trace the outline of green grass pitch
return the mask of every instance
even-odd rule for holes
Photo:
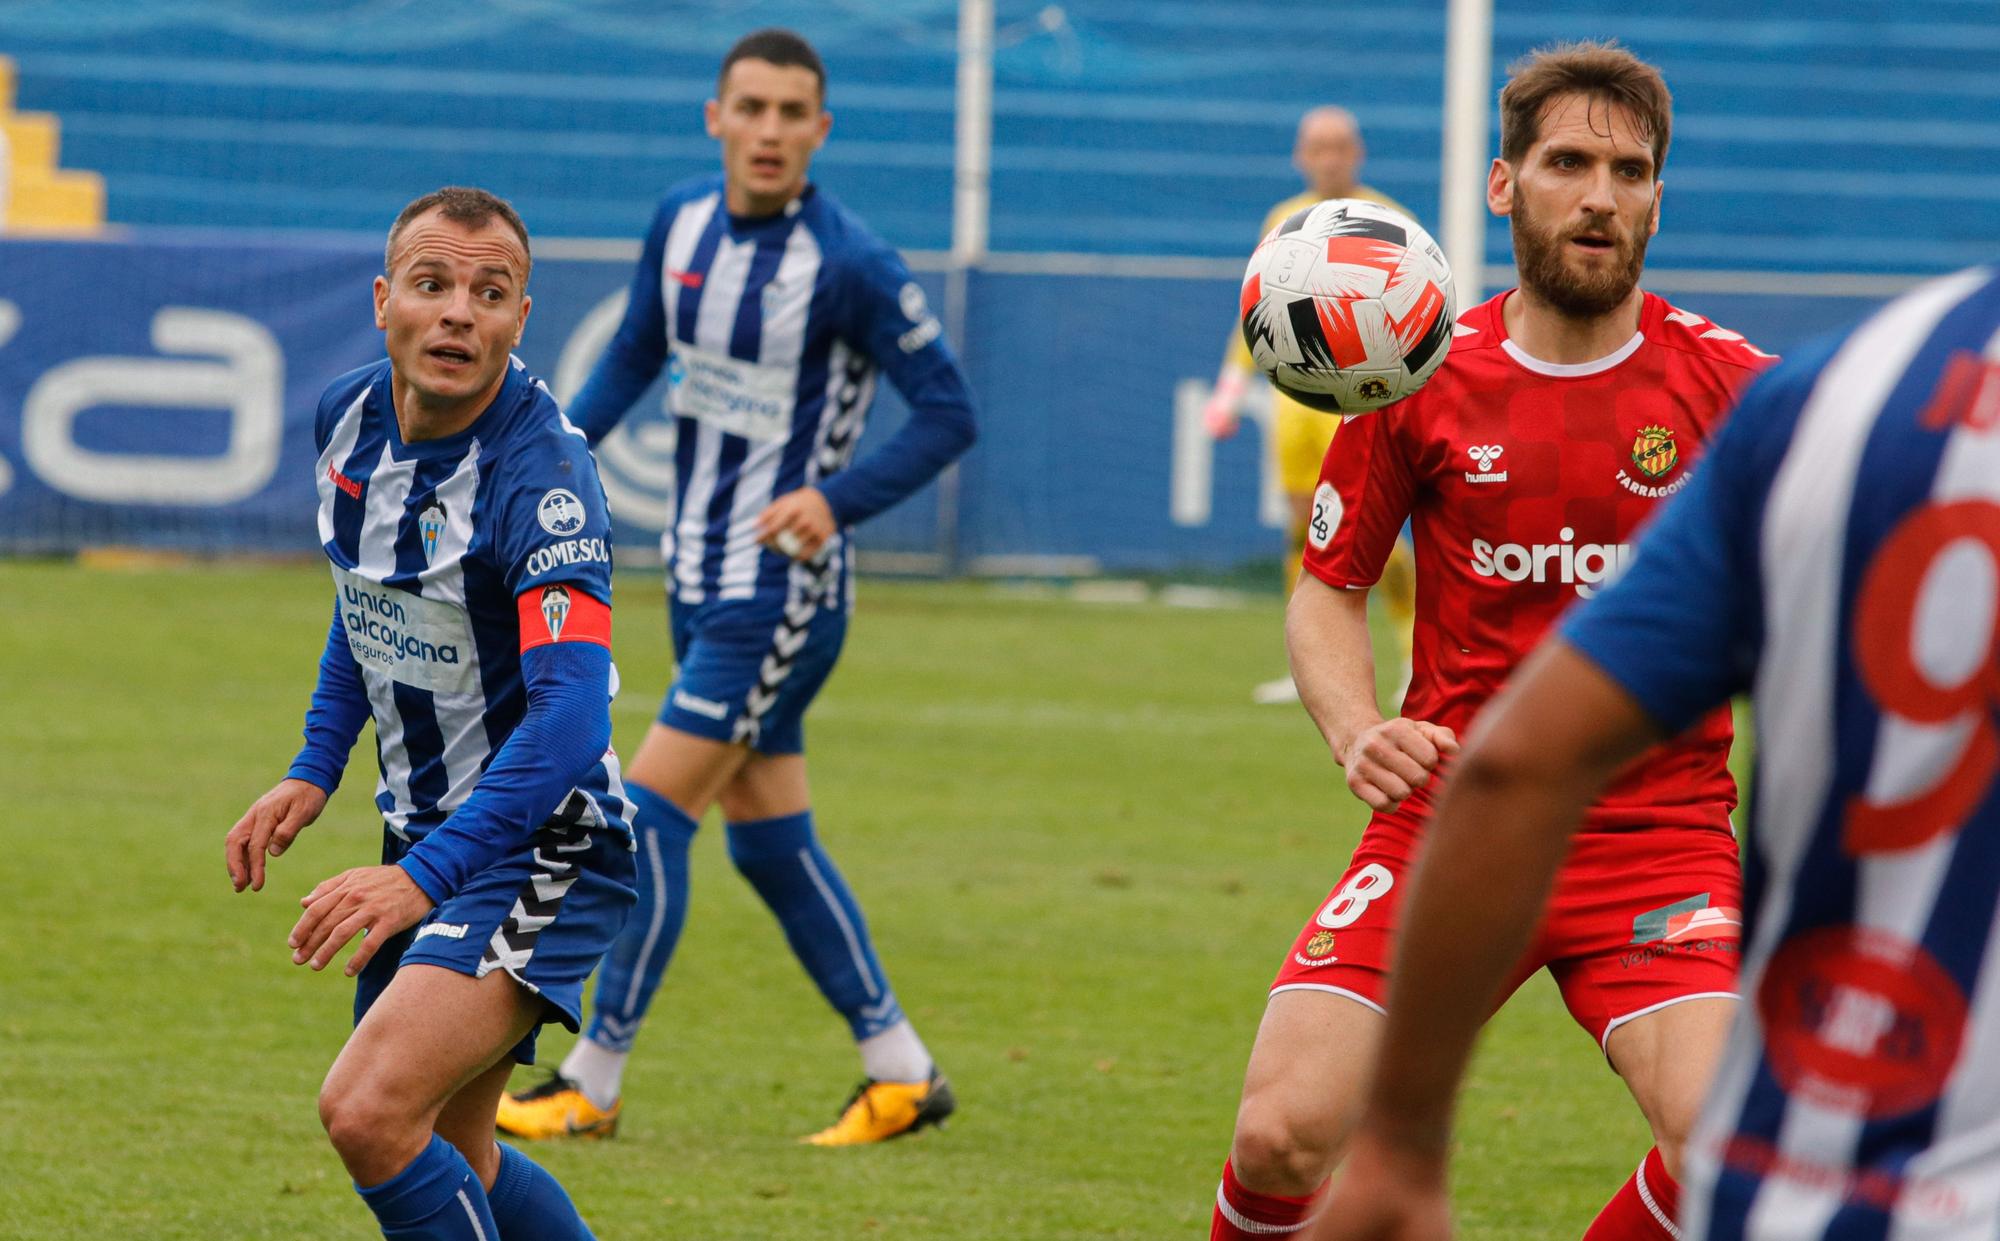
[[[793,1140],[828,1121],[859,1073],[844,1025],[823,1007],[761,904],[729,867],[714,817],[696,841],[689,927],[628,1074],[624,1129],[614,1142],[536,1148],[604,1238],[1190,1238],[1204,1236],[1246,1057],[1269,979],[1291,937],[1339,873],[1364,819],[1302,711],[1249,706],[1247,688],[1283,667],[1278,600],[1214,610],[1079,602],[985,586],[866,582],[843,662],[808,722],[821,833],[860,895],[897,992],[958,1089],[963,1108],[947,1130],[872,1148],[820,1151]],[[303,567],[96,572],[61,563],[0,563],[0,768],[10,900],[0,950],[0,1238],[280,1238],[377,1236],[315,1121],[314,1091],[349,1027],[350,983],[290,966],[283,940],[301,894],[325,874],[376,860],[372,754],[365,739],[327,816],[279,861],[263,894],[232,894],[221,859],[222,834],[292,755],[327,617],[325,573]],[[1534,981],[1493,1024],[1464,1105],[1456,1184],[1462,1236],[1475,1239],[1575,1237],[1648,1146],[1636,1109],[1545,980]],[[656,577],[619,577],[617,743],[628,751],[645,728],[670,671]],[[542,1061],[558,1060],[571,1038],[551,1026]]]

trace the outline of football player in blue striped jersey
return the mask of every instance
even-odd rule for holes
[[[357,980],[354,1031],[325,1079],[318,1106],[329,1137],[386,1237],[443,1241],[534,1236],[562,1241],[591,1235],[560,1185],[525,1156],[495,1144],[490,1119],[514,1062],[532,1063],[538,1027],[553,1020],[578,1029],[584,983],[634,903],[631,813],[608,737],[612,686],[608,513],[589,450],[546,390],[511,354],[530,312],[528,232],[510,206],[484,191],[453,186],[412,201],[392,226],[374,298],[389,357],[334,381],[316,416],[318,529],[333,574],[334,610],[306,723],[306,743],[286,776],[226,834],[226,860],[236,890],[263,888],[266,868],[326,806],[363,723],[373,718],[381,770],[374,800],[386,824],[381,865],[352,868],[313,887],[289,940],[293,962],[322,970],[355,935],[365,936],[344,970]]]
[[[1494,700],[1456,764],[1409,895],[1381,1056],[1346,1168],[1313,1235],[1323,1241],[1439,1241],[1450,1234],[1444,1184],[1453,1096],[1490,997],[1530,935],[1582,807],[1632,757],[1743,690],[1755,698],[1758,769],[1744,864],[1742,1005],[1702,1114],[1687,1142],[1678,1204],[1637,1187],[1664,1234],[1696,1241],[1924,1238],[1963,1241],[2000,1234],[2000,972],[2000,726],[2000,269],[1985,267],[1920,285],[1848,332],[1800,350],[1750,388],[1687,487],[1643,538],[1627,575],[1574,613]]]
[[[623,1067],[684,924],[689,845],[710,806],[722,806],[731,859],[775,915],[796,956],[857,1041],[865,1078],[831,1125],[806,1140],[842,1146],[892,1138],[941,1121],[955,1107],[951,1091],[895,997],[853,893],[819,842],[808,792],[802,716],[834,666],[845,632],[852,594],[852,527],[918,491],[971,445],[976,431],[968,386],[920,289],[897,254],[807,176],[830,125],[823,66],[809,43],[785,30],[747,35],[727,54],[705,124],[721,148],[723,171],[668,192],[649,228],[620,328],[569,410],[593,443],[607,435],[665,367],[676,437],[674,489],[662,545],[678,674],[628,773],[641,849],[640,903],[600,974],[590,1026],[549,1082],[502,1101],[497,1124],[512,1136],[609,1135],[620,1115]],[[857,460],[856,447],[880,372],[885,372],[911,407],[908,422]]]

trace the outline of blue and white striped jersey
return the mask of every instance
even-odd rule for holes
[[[593,444],[609,432],[665,365],[676,432],[675,488],[662,547],[673,595],[683,603],[750,599],[777,604],[786,599],[791,561],[758,545],[754,520],[773,498],[807,485],[821,489],[842,529],[824,553],[820,604],[845,607],[850,527],[917,490],[972,443],[975,429],[969,390],[936,319],[900,257],[832,198],[810,186],[778,215],[756,218],[734,217],[725,206],[723,178],[719,174],[682,185],[665,196],[649,229],[620,328],[569,411]],[[886,371],[911,408],[911,419],[889,441],[849,468],[874,392],[877,369]]]
[[[535,608],[539,642],[558,641],[564,626],[602,615],[607,645],[610,566],[608,514],[595,467],[581,434],[568,424],[547,389],[514,359],[497,398],[469,428],[443,439],[403,443],[392,407],[388,360],[342,375],[323,394],[316,421],[319,534],[335,580],[336,618],[357,666],[375,724],[380,770],[376,801],[390,832],[417,841],[463,805],[529,706],[522,673],[524,595]],[[555,811],[567,822],[629,835],[630,813],[615,754],[608,750]],[[541,822],[520,823],[523,842]]]
[[[1743,1010],[1688,1155],[1680,1220],[1688,1238],[1957,1240],[2000,1236],[2000,663],[1995,642],[2000,599],[2000,276],[1983,268],[1933,282],[1900,298],[1847,334],[1792,356],[1751,389],[1706,456],[1700,474],[1642,541],[1626,577],[1568,620],[1563,636],[1617,679],[1670,732],[1741,689],[1754,691],[1758,767],[1745,865]]]

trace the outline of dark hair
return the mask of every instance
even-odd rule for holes
[[[384,273],[389,271],[400,235],[410,222],[434,209],[439,209],[444,218],[470,229],[483,228],[497,217],[516,233],[532,267],[532,257],[528,232],[519,215],[508,202],[485,190],[473,187],[448,186],[419,197],[403,208],[390,228],[385,247]]]
[[[723,59],[718,77],[718,98],[731,67],[740,60],[749,59],[761,60],[779,66],[796,66],[808,69],[817,79],[822,100],[825,94],[826,76],[822,61],[810,43],[793,31],[781,28],[764,28],[745,35],[734,44]]]
[[[1509,67],[1510,79],[1500,94],[1502,160],[1518,165],[1539,136],[1542,117],[1550,102],[1564,95],[1578,94],[1625,108],[1651,145],[1657,179],[1664,165],[1672,128],[1672,98],[1659,70],[1613,40],[1562,43],[1536,50]]]

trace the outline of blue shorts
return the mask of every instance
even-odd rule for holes
[[[500,969],[544,1002],[542,1022],[556,1020],[574,1033],[580,1029],[584,983],[621,929],[635,901],[636,861],[628,840],[612,833],[572,827],[544,827],[533,839],[531,847],[476,874],[465,887],[382,947],[358,976],[353,1016],[357,1025],[403,964],[437,965],[478,979]],[[414,847],[385,831],[383,862],[394,865]],[[539,1024],[512,1051],[519,1064],[534,1064]]]
[[[748,745],[760,754],[802,754],[804,713],[830,674],[844,641],[848,616],[844,609],[815,607],[789,617],[783,608],[766,603],[737,601],[690,604],[670,600],[671,631],[678,672],[661,705],[659,723],[696,736]]]

